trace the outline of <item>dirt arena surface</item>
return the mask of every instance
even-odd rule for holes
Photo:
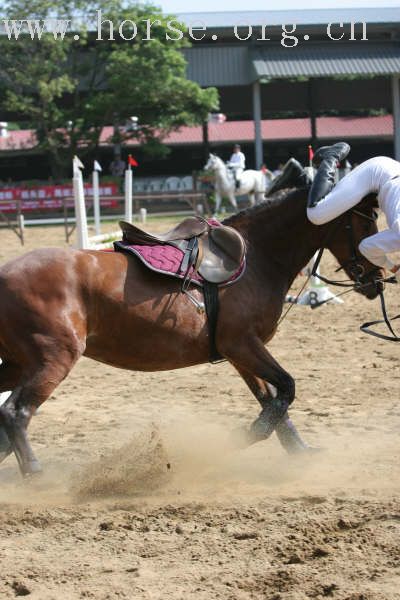
[[[358,324],[378,316],[379,304],[350,294],[343,306],[326,306],[315,311],[295,306],[270,346],[274,355],[297,379],[297,397],[290,414],[308,443],[326,448],[324,452],[302,460],[287,457],[275,437],[243,451],[231,451],[229,432],[254,420],[260,408],[230,364],[206,365],[179,371],[149,374],[121,371],[84,358],[33,419],[30,428],[31,440],[44,469],[44,476],[22,482],[13,456],[0,465],[0,599],[27,596],[33,600],[118,599],[235,599],[297,600],[331,598],[337,600],[394,600],[400,598],[400,465],[399,346],[361,335]],[[64,244],[62,227],[27,229],[25,250],[11,232],[0,230],[0,263],[35,247]],[[399,312],[399,291],[393,287],[388,293],[391,312]],[[325,260],[323,273],[333,274],[334,260]]]

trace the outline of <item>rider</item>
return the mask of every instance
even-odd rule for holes
[[[337,165],[346,158],[351,148],[344,141],[331,146],[322,147],[316,151],[313,161],[318,170],[312,183],[301,164],[294,159],[288,161],[281,176],[275,179],[267,192],[267,196],[285,187],[311,186],[309,193],[307,208],[308,219],[315,225],[322,225],[334,219],[356,205],[368,194],[376,192],[379,205],[386,217],[388,228],[364,239],[359,246],[359,250],[371,263],[384,268],[396,274],[396,278],[400,281],[400,265],[393,263],[386,255],[400,250],[400,163],[388,157],[378,157],[372,158],[359,165],[349,173],[335,186],[335,180]]]
[[[245,168],[245,154],[241,151],[241,147],[239,144],[235,144],[233,149],[233,153],[227,166],[233,170],[235,178],[236,189],[240,188],[240,178]]]
[[[350,146],[342,142],[333,145],[320,148],[314,156],[314,163],[318,169],[309,193],[307,209],[307,216],[312,223],[319,225],[327,223],[355,206],[367,195],[376,192],[379,206],[385,214],[388,228],[364,239],[359,246],[360,251],[372,264],[385,268],[400,277],[400,265],[393,263],[386,255],[400,250],[400,163],[388,157],[381,156],[372,158],[362,163],[342,179],[335,185],[335,176],[337,164],[346,158],[350,150]]]

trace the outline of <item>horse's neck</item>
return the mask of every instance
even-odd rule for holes
[[[299,205],[287,205],[283,203],[275,208],[272,206],[268,208],[259,207],[249,211],[247,216],[241,220],[239,215],[236,225],[234,217],[230,224],[242,232],[249,241],[249,262],[253,262],[260,273],[264,273],[266,277],[282,277],[289,288],[299,272],[310,260],[323,243],[325,232],[325,227],[317,227],[308,222],[304,201],[300,201]],[[267,261],[270,268],[264,269]]]
[[[219,177],[220,185],[223,189],[228,189],[231,185],[231,181],[230,183],[229,178],[226,166],[221,162],[223,161],[217,163],[216,173],[218,179]]]

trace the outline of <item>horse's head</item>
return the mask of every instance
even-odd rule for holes
[[[215,154],[210,153],[209,156],[208,160],[204,168],[205,171],[211,171],[215,170],[216,161],[216,157],[217,158]]]
[[[336,227],[333,234],[327,239],[326,246],[334,255],[340,264],[340,269],[344,270],[353,281],[358,284],[357,291],[370,299],[375,299],[383,285],[376,281],[384,277],[382,269],[370,263],[359,251],[359,245],[362,240],[378,232],[377,225],[377,210],[378,206],[376,196],[370,195],[365,198],[355,207],[340,217],[335,221]]]
[[[222,168],[224,168],[224,164],[222,160],[215,154],[210,153],[208,161],[204,168],[204,170],[209,171],[214,171],[214,172]]]

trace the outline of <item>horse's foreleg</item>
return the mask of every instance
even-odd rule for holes
[[[24,387],[20,387],[15,390],[4,404],[0,408],[0,418],[4,428],[3,437],[5,432],[9,442],[9,447],[3,458],[4,458],[13,450],[16,456],[22,475],[32,474],[40,471],[40,465],[33,453],[32,449],[29,443],[26,430],[32,415],[36,407],[25,400]]]
[[[39,358],[35,368],[31,363],[29,370],[32,375],[26,374],[22,383],[14,389],[11,395],[0,408],[0,422],[9,441],[12,450],[15,454],[22,474],[27,475],[36,473],[41,470],[40,464],[33,452],[28,439],[27,428],[32,416],[37,409],[49,396],[70,371],[80,354],[74,353],[69,347],[68,351],[63,351],[57,348],[51,356],[47,353]],[[8,455],[10,447],[3,452],[3,459]],[[55,342],[54,347],[58,347]]]
[[[251,207],[255,206],[255,195],[254,193],[250,193],[248,194],[250,205]]]
[[[301,438],[294,424],[286,411],[286,413],[283,418],[276,426],[275,431],[282,446],[290,454],[300,453],[310,448]],[[264,381],[252,375],[246,371],[236,366],[237,370],[253,394],[262,406],[262,409],[266,408],[268,404],[276,394],[276,389],[269,385]]]
[[[265,398],[265,405],[258,418],[251,426],[249,433],[249,442],[252,443],[269,437],[284,418],[295,396],[295,383],[293,379],[277,362],[268,352],[259,338],[254,337],[246,339],[240,344],[233,344],[225,347],[223,343],[218,345],[221,353],[234,365],[245,371],[264,382],[273,385],[276,390],[276,395]]]
[[[221,194],[219,190],[217,188],[215,191],[215,209],[214,213],[215,215],[219,213],[221,204]]]
[[[15,389],[21,378],[21,373],[17,366],[7,362],[3,362],[0,366],[0,406],[5,403],[6,399],[10,395],[5,393]],[[12,453],[12,447],[8,437],[4,428],[0,426],[0,464],[8,456]]]
[[[261,202],[263,201],[264,197],[264,192],[256,192],[255,197],[255,201],[257,205]]]
[[[229,195],[229,200],[234,209],[237,210],[238,208],[237,202],[236,199],[234,192],[231,192]]]

